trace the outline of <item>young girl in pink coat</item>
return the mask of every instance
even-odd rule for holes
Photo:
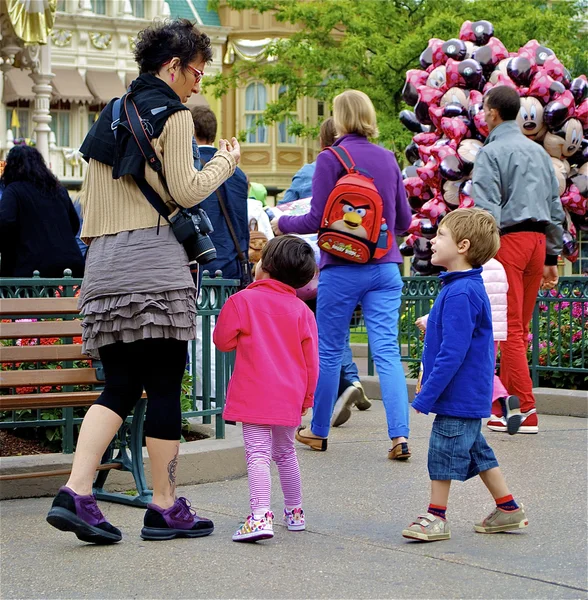
[[[490,301],[495,351],[495,356],[498,350],[499,342],[507,339],[507,301],[508,283],[506,273],[501,263],[493,258],[483,265],[482,276],[484,286]],[[493,431],[507,431],[511,435],[518,432],[521,421],[519,397],[509,395],[497,374],[495,375],[493,391],[492,416],[487,425]],[[426,328],[428,314],[416,320],[416,324],[423,332]],[[495,416],[501,412],[506,416],[502,417]]]
[[[271,239],[265,247],[255,273],[255,281],[244,290],[230,297],[224,305],[216,322],[213,339],[217,349],[226,352],[236,349],[235,368],[229,384],[223,418],[242,423],[249,482],[251,513],[233,536],[233,541],[255,541],[273,537],[273,514],[270,508],[271,485],[270,460],[275,460],[285,501],[284,521],[290,531],[305,529],[304,513],[302,507],[300,472],[294,444],[295,434],[302,417],[313,404],[314,392],[318,378],[318,337],[314,314],[296,295],[296,289],[307,285],[315,274],[316,264],[312,248],[302,239],[290,235]]]

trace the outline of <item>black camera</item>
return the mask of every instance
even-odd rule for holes
[[[213,226],[208,216],[204,210],[200,208],[193,208],[193,214],[184,209],[180,209],[178,213],[170,218],[171,227],[174,234],[179,243],[183,245],[186,251],[190,262],[196,261],[200,264],[206,264],[216,259],[217,255],[214,245],[208,234],[213,232]]]

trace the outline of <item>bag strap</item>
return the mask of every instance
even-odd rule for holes
[[[348,173],[350,173],[356,170],[356,165],[348,151],[342,146],[338,146],[332,147],[333,146],[325,148],[325,149],[330,151],[336,156]]]
[[[127,93],[121,98],[115,100],[112,110],[112,123],[111,128],[113,132],[115,139],[117,138],[117,129],[120,124],[120,112],[122,103],[125,110],[131,131],[138,145],[148,164],[157,172],[161,171],[162,166],[148,138],[139,116],[136,106],[133,101],[129,99],[131,106],[129,111],[127,108],[127,100],[131,93]],[[160,195],[149,185],[144,177],[133,176],[133,179],[147,200],[160,216],[162,217],[169,223],[169,217],[170,211]],[[155,157],[154,161],[150,161],[149,156]]]

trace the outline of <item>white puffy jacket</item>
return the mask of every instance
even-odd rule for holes
[[[500,262],[495,259],[492,259],[483,266],[482,277],[485,288],[490,301],[491,309],[491,315],[493,330],[493,337],[494,341],[503,341],[507,339],[507,309],[508,305],[507,301],[508,283],[506,273]],[[425,327],[428,320],[428,315],[423,316]]]
[[[507,299],[508,285],[507,276],[504,268],[497,259],[492,259],[483,266],[482,277],[486,291],[490,301],[492,317],[493,335],[495,341],[503,341],[507,339]]]

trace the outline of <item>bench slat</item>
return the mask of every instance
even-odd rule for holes
[[[81,344],[69,344],[65,345],[57,345],[43,346],[39,345],[31,346],[12,346],[0,347],[0,362],[4,363],[21,362],[41,362],[45,361],[50,362],[56,361],[79,360],[90,360],[87,356],[82,353],[82,348]]]
[[[56,385],[73,385],[96,384],[102,383],[96,377],[96,370],[93,368],[74,368],[70,369],[50,369],[28,370],[0,371],[0,387],[33,386]]]
[[[77,298],[64,298],[8,298],[0,299],[0,315],[23,316],[57,314],[79,314]]]
[[[83,392],[66,392],[35,394],[22,394],[4,395],[0,396],[0,410],[4,411],[9,410],[41,409],[46,408],[77,407],[90,406],[101,392],[97,391],[85,391]]]
[[[81,320],[60,321],[24,322],[4,323],[0,324],[0,338],[7,339],[29,338],[52,337],[74,337],[81,336],[82,329]]]

